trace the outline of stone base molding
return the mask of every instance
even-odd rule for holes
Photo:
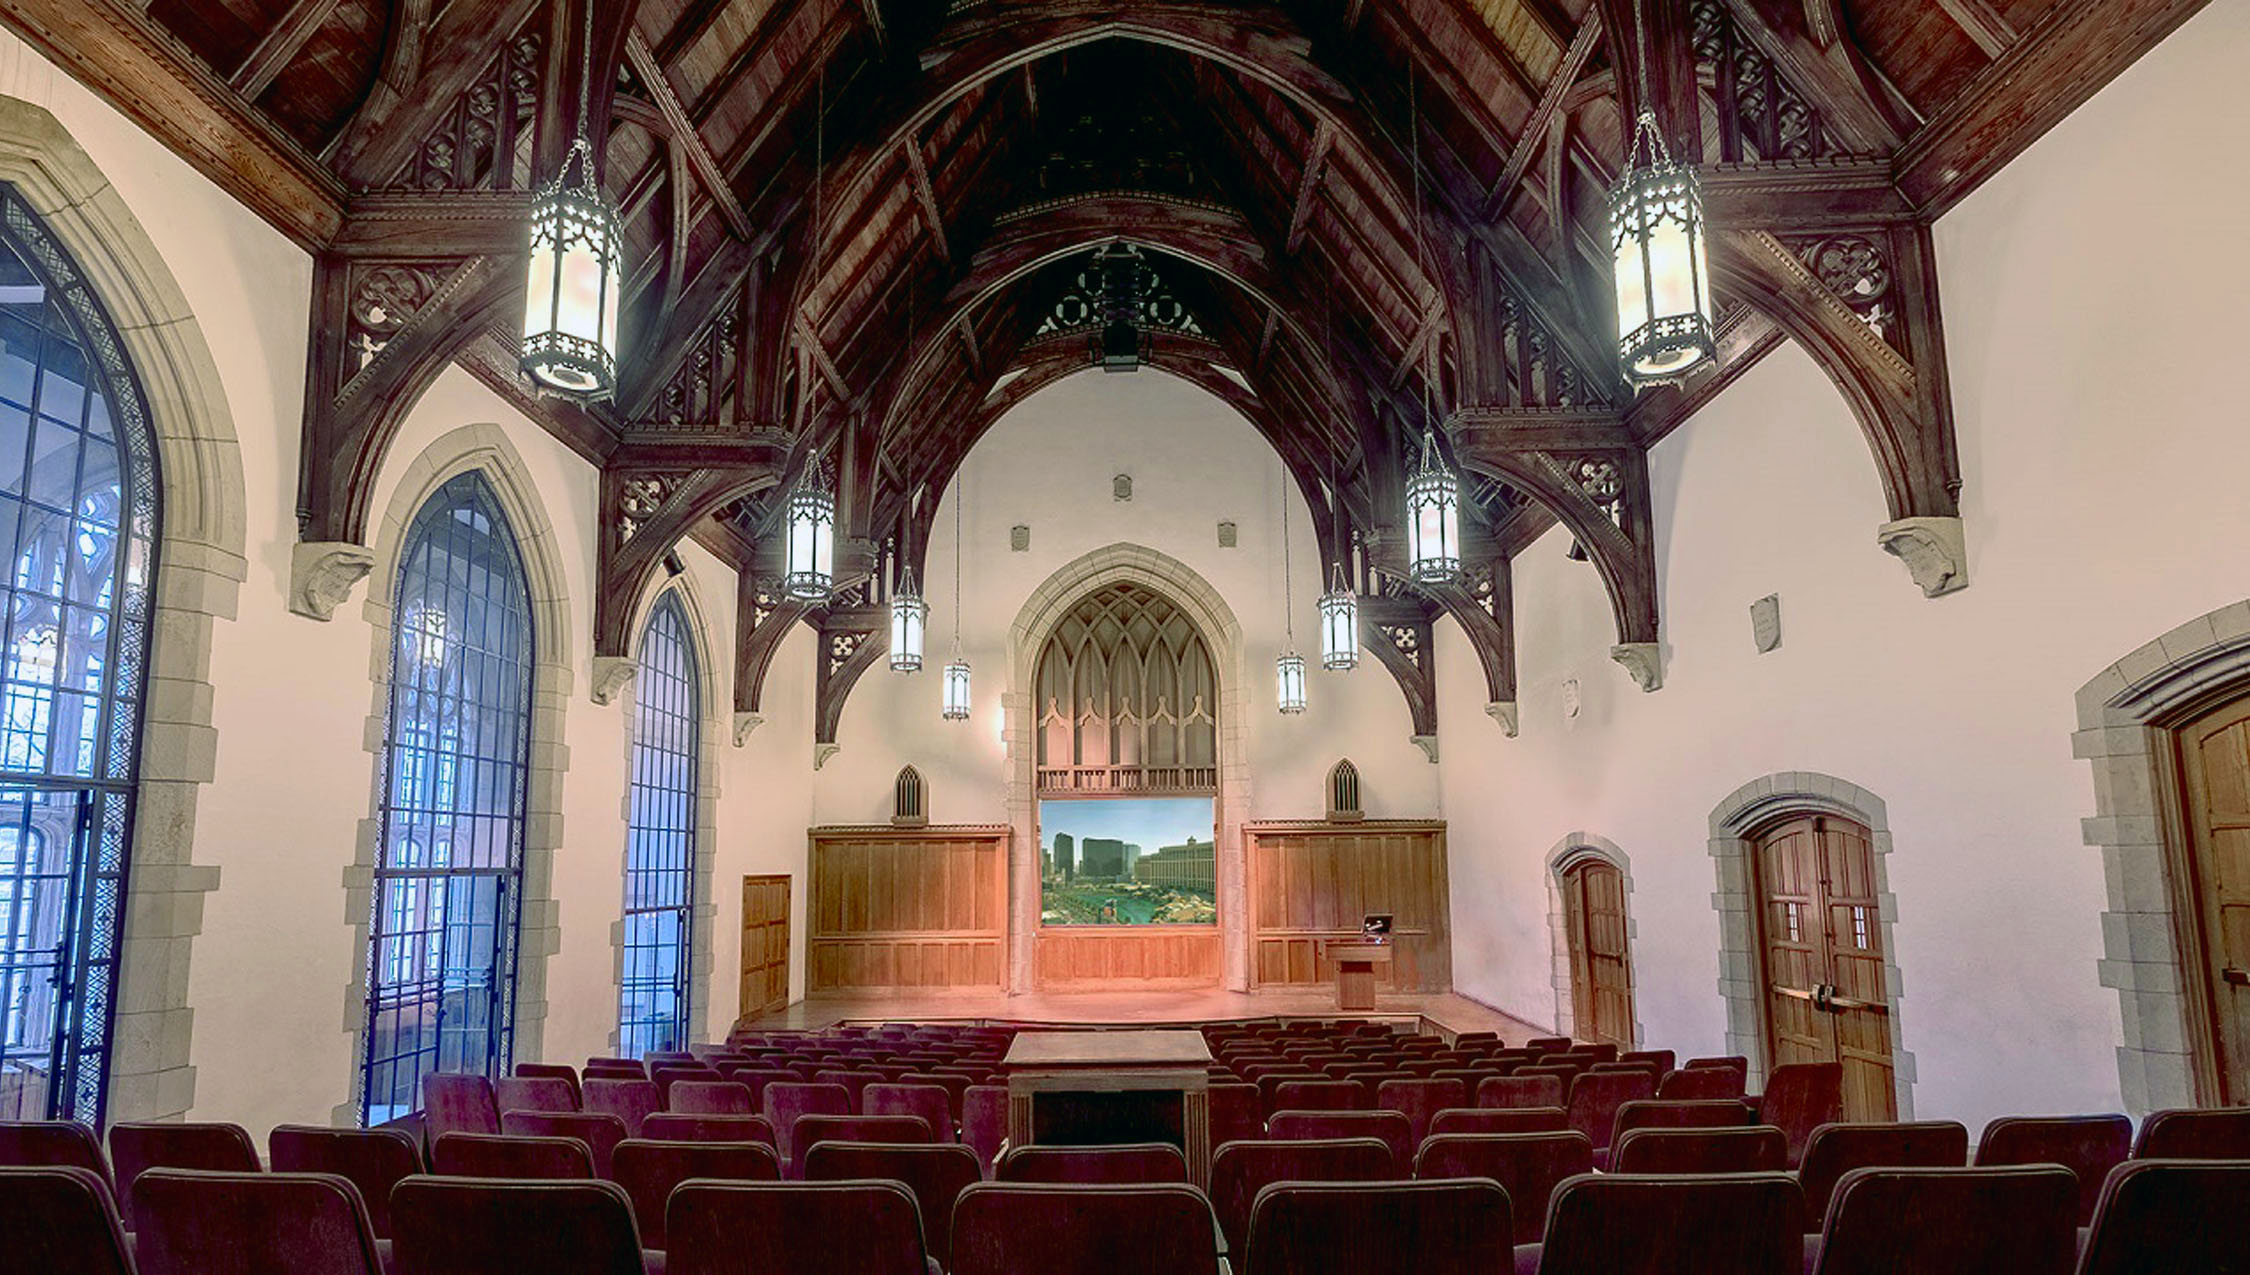
[[[2243,600],[2183,624],[2105,668],[2077,692],[2073,755],[2092,764],[2096,815],[2083,822],[2084,841],[2102,854],[2108,906],[2101,919],[2105,953],[2097,968],[2101,983],[2119,994],[2122,1038],[2117,1057],[2123,1105],[2136,1118],[2154,1110],[2198,1105],[2194,1043],[2205,1026],[2192,1019],[2183,981],[2165,813],[2159,806],[2159,752],[2166,744],[2168,727],[2230,689],[2250,691],[2250,601]]]

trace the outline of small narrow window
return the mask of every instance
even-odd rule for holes
[[[1328,819],[1337,822],[1357,821],[1363,818],[1359,773],[1350,759],[1342,759],[1331,770],[1328,781]]]
[[[893,824],[897,826],[924,826],[927,822],[926,795],[924,781],[915,768],[910,765],[901,769],[895,781]]]

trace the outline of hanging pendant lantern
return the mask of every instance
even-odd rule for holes
[[[909,673],[922,669],[925,630],[929,607],[916,588],[911,565],[902,568],[898,587],[891,600],[890,613],[891,618],[889,663],[892,670]]]
[[[1432,431],[1425,430],[1420,463],[1406,484],[1407,521],[1410,575],[1419,583],[1448,583],[1459,575],[1461,564],[1458,517],[1459,485],[1456,476],[1444,465]]]
[[[1306,709],[1306,661],[1293,648],[1276,658],[1277,696],[1279,711],[1286,715],[1302,714]]]
[[[966,659],[957,654],[945,666],[943,672],[944,681],[942,717],[948,721],[966,721],[970,716],[971,692],[971,666]]]
[[[594,150],[586,132],[592,32],[592,4],[588,2],[582,39],[576,136],[552,182],[536,191],[531,210],[524,316],[518,366],[540,386],[564,395],[591,400],[608,400],[615,391],[618,348],[617,325],[622,296],[623,227],[617,203],[599,187]]]
[[[1623,176],[1611,193],[1610,212],[1621,365],[1626,379],[1636,387],[1680,382],[1691,369],[1716,356],[1703,212],[1697,175],[1691,166],[1673,161],[1653,114],[1644,111],[1639,117]]]
[[[789,496],[785,510],[786,554],[783,588],[789,597],[803,601],[826,601],[833,586],[833,542],[835,507],[833,498],[821,483],[820,462],[817,454],[811,458],[797,488]]]
[[[945,721],[965,721],[970,717],[971,694],[971,669],[961,650],[960,631],[962,606],[963,509],[966,493],[957,483],[954,495],[956,506],[952,657],[943,670],[941,716]]]
[[[1357,599],[1346,578],[1343,565],[1339,563],[1333,567],[1330,588],[1319,601],[1322,637],[1322,665],[1327,670],[1347,671],[1356,667],[1358,660],[1357,627]]]

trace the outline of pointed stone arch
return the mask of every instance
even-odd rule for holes
[[[123,942],[118,953],[119,997],[111,1040],[108,1115],[113,1121],[180,1117],[194,1105],[193,1014],[187,999],[189,958],[201,924],[203,897],[219,885],[219,868],[192,863],[200,788],[214,778],[217,748],[208,670],[216,620],[234,620],[240,585],[246,579],[247,497],[233,416],[208,338],[166,261],[120,193],[54,114],[32,103],[0,95],[0,181],[12,185],[79,269],[108,314],[147,401],[161,487],[159,563],[152,616],[157,639],[151,644]]]
[[[1223,597],[1197,570],[1147,546],[1122,542],[1091,551],[1056,570],[1026,600],[1009,630],[1004,739],[1009,766],[1008,815],[1016,834],[1010,852],[1010,987],[1021,990],[1033,986],[1033,945],[1039,920],[1040,880],[1036,818],[1037,731],[1034,680],[1047,638],[1083,595],[1113,583],[1132,583],[1164,595],[1195,624],[1209,652],[1218,681],[1217,732],[1217,870],[1224,958],[1223,986],[1246,991],[1249,979],[1246,913],[1247,867],[1242,829],[1250,814],[1250,783],[1245,746],[1246,674],[1241,626]]]
[[[1545,859],[1545,876],[1553,967],[1552,985],[1556,996],[1555,1035],[1576,1037],[1578,1026],[1564,892],[1566,873],[1588,860],[1596,860],[1616,869],[1621,876],[1626,899],[1626,934],[1629,953],[1638,937],[1637,922],[1630,907],[1634,883],[1629,856],[1611,840],[1589,832],[1579,831],[1566,835],[1552,847]],[[1637,996],[1634,1000],[1633,1040],[1640,1041],[1647,1037],[1639,1018]]]

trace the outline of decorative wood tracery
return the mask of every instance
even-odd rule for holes
[[[1183,611],[1165,597],[1131,583],[1102,586],[1079,601],[1058,622],[1039,653],[1033,684],[1037,755],[1036,788],[1042,793],[1126,793],[1209,794],[1218,791],[1217,716],[1220,686],[1205,638]]]

